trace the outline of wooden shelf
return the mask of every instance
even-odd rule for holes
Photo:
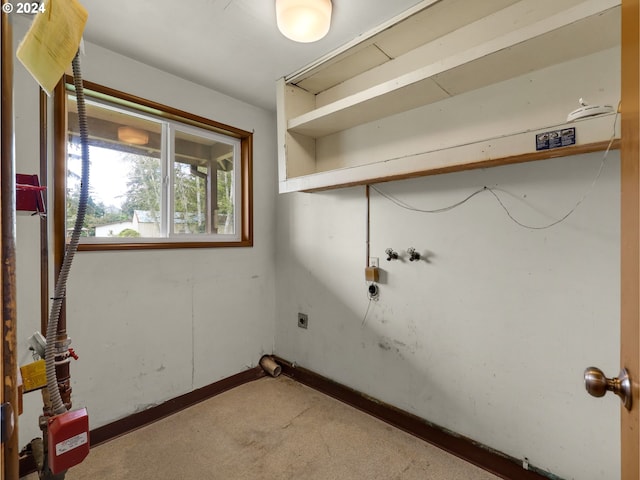
[[[530,132],[558,117],[550,113],[544,123],[534,120],[538,126],[527,126],[527,136],[506,135],[511,141],[497,141],[485,146],[481,141],[461,137],[459,145],[449,145],[438,153],[405,153],[398,159],[373,160],[362,164],[363,135],[377,135],[380,130],[395,131],[404,139],[409,112],[415,109],[437,104],[438,109],[456,108],[464,115],[459,104],[448,104],[460,95],[520,78],[526,75],[615,48],[620,45],[620,0],[562,0],[553,4],[556,9],[551,14],[536,0],[487,0],[466,16],[467,25],[459,25],[462,13],[459,3],[452,0],[432,1],[424,0],[424,11],[413,9],[411,15],[346,49],[278,82],[278,146],[280,192],[311,191],[428,174],[480,166],[491,157],[494,165],[496,158],[543,158],[543,154],[531,152]],[[590,119],[585,125],[593,125],[606,131],[583,133],[579,145],[570,149],[561,149],[564,153],[600,149],[610,135],[610,128],[601,120]],[[424,38],[426,23],[432,28],[440,23],[450,23],[440,27],[441,35],[418,46],[410,34],[415,28]],[[584,77],[600,67],[586,66],[583,61]],[[564,84],[567,95],[583,96]],[[448,158],[441,164],[444,150]]]
[[[450,78],[472,79],[454,90],[456,94],[508,79],[524,73],[609,48],[619,43],[619,37],[611,34],[620,18],[614,1],[602,0],[590,5],[588,9],[573,8],[518,31],[507,34],[458,54],[332,103],[288,120],[288,131],[315,138],[321,137],[443,99],[451,91],[443,74],[448,73]]]
[[[411,178],[460,171],[556,158],[574,155],[605,151],[609,146],[613,150],[619,149],[620,141],[620,126],[618,121],[614,139],[603,137],[604,132],[613,137],[611,127],[614,122],[614,113],[595,117],[589,117],[570,124],[563,124],[548,126],[530,131],[516,133],[498,138],[480,140],[463,145],[416,153],[409,158],[403,157],[351,168],[346,168],[321,172],[290,178],[280,183],[280,193],[300,191],[311,192]],[[560,129],[574,126],[581,133],[576,145],[548,150],[536,151],[531,148],[536,134]]]

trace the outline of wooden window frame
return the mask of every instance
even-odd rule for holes
[[[88,81],[83,80],[83,86],[89,91],[115,98],[130,106],[135,105],[142,107],[141,111],[152,110],[154,115],[167,120],[171,120],[221,133],[240,140],[241,197],[240,228],[240,239],[232,241],[217,241],[203,240],[187,241],[162,238],[157,241],[108,243],[79,243],[78,251],[133,250],[162,249],[241,247],[253,247],[253,133],[227,125],[171,107]],[[67,75],[59,83],[54,91],[53,106],[53,165],[54,171],[53,188],[54,242],[62,247],[66,242],[66,172],[67,150],[67,119],[66,84],[73,83],[73,77]]]

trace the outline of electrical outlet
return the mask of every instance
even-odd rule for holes
[[[298,318],[298,327],[300,328],[307,329],[308,327],[308,315],[303,313],[298,313],[297,320]]]
[[[377,257],[369,257],[369,267],[379,267],[379,258]]]

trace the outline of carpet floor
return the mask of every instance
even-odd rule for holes
[[[443,480],[493,480],[497,477],[408,434],[351,407],[281,375],[276,379],[268,377],[245,384],[142,428],[93,448],[83,463],[69,470],[67,480],[93,480],[222,479],[226,480],[287,479],[323,480],[336,479]],[[26,477],[36,479],[37,475]]]

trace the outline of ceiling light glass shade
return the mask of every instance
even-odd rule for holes
[[[276,5],[277,25],[282,34],[286,37],[297,42],[307,43],[319,40],[325,36],[328,32],[330,27],[332,8],[331,0],[276,0]]]
[[[118,128],[118,139],[123,142],[136,145],[145,145],[148,143],[149,139],[148,133],[145,131],[130,127],[124,126]]]

